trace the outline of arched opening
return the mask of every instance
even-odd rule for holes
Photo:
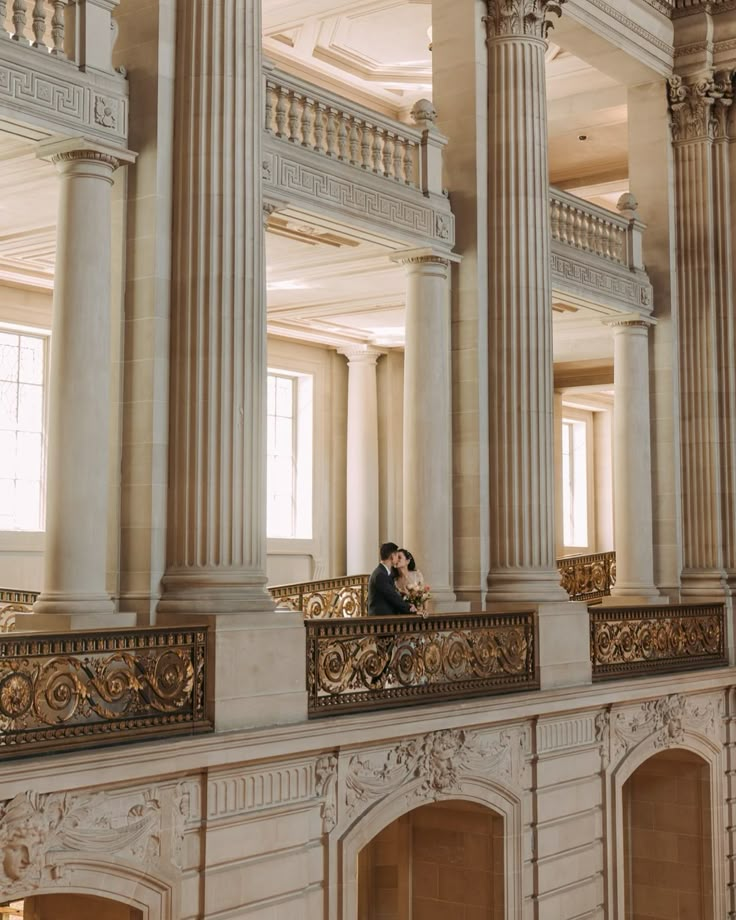
[[[504,916],[504,819],[486,807],[469,802],[451,801],[422,806],[392,822],[360,851],[358,859],[358,920],[501,920]]]
[[[73,893],[60,893],[31,897],[22,902],[15,902],[20,917],[24,920],[144,920],[143,913],[139,910],[124,903],[107,898]]]
[[[625,897],[625,920],[714,920],[710,767],[702,758],[688,751],[671,750],[657,754],[638,767],[623,786]]]

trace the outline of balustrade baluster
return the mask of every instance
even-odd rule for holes
[[[273,127],[274,111],[278,96],[276,87],[271,81],[267,81],[266,84],[265,96],[264,127],[268,133],[273,133]]]
[[[386,178],[392,178],[393,162],[393,158],[395,143],[395,135],[388,133],[386,136],[383,149],[383,173]]]
[[[325,133],[324,116],[325,118],[325,104],[317,102],[315,106],[314,139],[314,149],[319,153],[325,153],[324,145]]]
[[[354,166],[359,166],[360,162],[359,158],[360,154],[360,120],[354,117],[350,120],[349,143],[349,163]]]
[[[308,97],[304,97],[303,103],[301,123],[302,145],[310,149],[314,149],[313,135],[315,120],[315,107],[314,100]]]
[[[606,258],[610,258],[610,238],[609,227],[607,223],[601,223],[601,255]]]
[[[614,257],[620,264],[627,264],[627,255],[626,235],[624,231],[619,228],[616,228],[615,235],[615,240]]]
[[[54,0],[53,4],[54,10],[51,21],[51,31],[53,46],[51,52],[52,55],[62,58],[66,57],[64,50],[65,24],[65,12],[66,0]]]
[[[14,0],[12,10],[13,10],[12,19],[14,31],[12,39],[24,45],[30,45],[30,41],[25,35],[27,4],[24,0]]]
[[[361,168],[366,170],[370,169],[371,165],[372,137],[372,126],[367,123],[364,123],[362,128],[361,139]]]
[[[327,126],[326,130],[327,140],[327,155],[334,158],[337,154],[336,144],[337,136],[337,128],[336,117],[338,113],[336,109],[329,107],[327,117]]]
[[[414,185],[414,167],[415,145],[411,142],[407,142],[405,145],[405,152],[403,165],[404,169],[404,183],[409,186]]]
[[[560,212],[559,238],[562,243],[567,244],[569,243],[569,233],[568,233],[570,213],[568,205],[562,202]]]
[[[35,40],[32,44],[33,48],[46,51],[47,47],[44,41],[46,26],[46,9],[45,0],[35,0],[32,15],[32,28]]]
[[[374,131],[372,151],[372,172],[379,174],[382,170],[382,160],[383,138],[383,129],[376,127]]]
[[[5,22],[7,14],[7,0],[0,0],[0,39],[9,39],[10,36],[5,27]]]
[[[404,143],[400,137],[397,137],[394,147],[393,158],[393,177],[395,181],[400,182],[403,176],[403,171]]]
[[[290,142],[295,143],[299,142],[299,125],[301,120],[302,106],[302,99],[298,93],[292,91],[288,117],[288,125],[289,131],[288,138]]]
[[[553,241],[559,241],[560,235],[560,204],[556,199],[552,199],[550,209],[550,215],[551,237]]]
[[[289,90],[282,86],[278,90],[278,99],[276,107],[276,136],[280,138],[286,137],[286,129],[289,106]]]
[[[576,248],[580,249],[584,249],[585,239],[583,223],[583,212],[576,208],[575,215],[574,226],[573,230],[574,234],[574,243]]]
[[[338,122],[337,131],[338,157],[341,161],[347,161],[348,157],[348,142],[347,117],[344,113],[340,113]]]

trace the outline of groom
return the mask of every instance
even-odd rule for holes
[[[368,616],[412,614],[416,613],[416,608],[405,601],[396,588],[391,573],[392,567],[396,565],[399,548],[394,542],[388,542],[381,545],[380,550],[380,563],[373,572],[370,577],[368,588]]]

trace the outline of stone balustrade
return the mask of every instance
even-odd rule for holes
[[[633,267],[629,262],[628,234],[638,232],[631,228],[629,220],[560,190],[552,188],[550,195],[550,214],[552,239],[584,252],[588,252],[614,263],[629,268]]]
[[[102,3],[91,0],[0,0],[0,116],[27,122],[61,136],[86,136],[116,147],[127,147],[128,115],[128,88],[124,73],[118,72],[113,65],[113,50],[117,34],[117,24],[111,15],[119,0]]]
[[[310,717],[372,709],[486,695],[538,688],[536,615],[531,611],[511,614],[455,614],[423,618],[401,616],[335,620],[309,619],[304,621],[307,634],[307,676],[308,712]]]
[[[433,111],[429,103],[415,107],[416,128],[386,117],[271,67],[266,70],[265,91],[265,129],[267,133],[318,154],[422,192],[441,194],[441,152],[446,141],[433,128]]]

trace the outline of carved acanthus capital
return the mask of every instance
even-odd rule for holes
[[[532,38],[545,39],[553,25],[549,18],[550,14],[561,15],[561,7],[567,0],[487,0],[488,14],[485,18],[489,41],[494,38],[515,36]]]
[[[686,83],[680,75],[674,75],[668,82],[668,89],[672,126],[672,135],[675,142],[690,141],[700,139],[714,139],[727,137],[728,128],[728,114],[733,101],[734,88],[732,71],[710,72],[698,80]]]

